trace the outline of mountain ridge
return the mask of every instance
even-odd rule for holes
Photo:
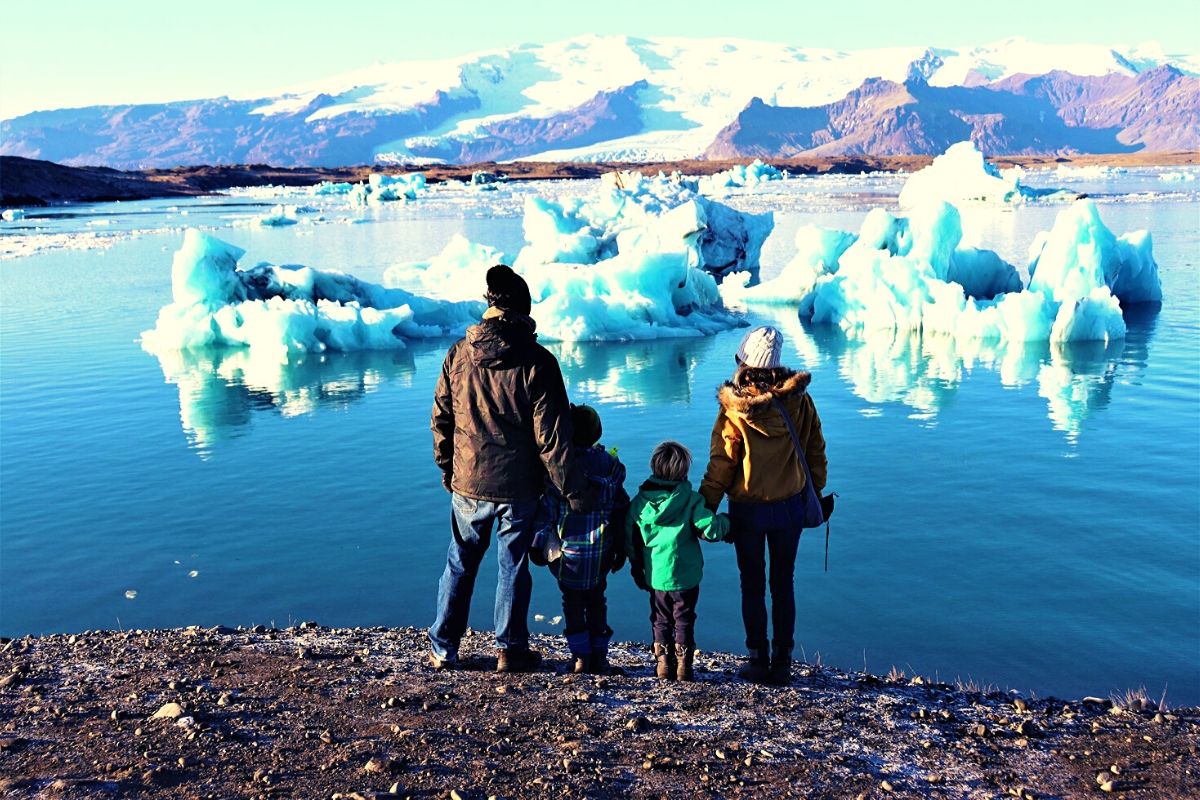
[[[558,161],[669,161],[695,158],[709,152],[755,96],[769,108],[821,108],[842,102],[836,124],[816,149],[840,139],[871,141],[870,130],[851,131],[852,123],[877,124],[888,101],[899,109],[888,124],[913,127],[912,148],[945,138],[941,128],[963,130],[945,107],[949,88],[1005,91],[1015,120],[1052,106],[1068,128],[1115,127],[1129,133],[1113,147],[1148,146],[1168,139],[1155,129],[1153,115],[1121,112],[1130,103],[1187,115],[1196,103],[1193,81],[1200,72],[1200,59],[1135,48],[1118,49],[1099,45],[1043,45],[1016,38],[971,48],[901,47],[840,51],[729,39],[641,38],[591,35],[559,42],[475,53],[457,59],[377,65],[259,98],[224,97],[145,104],[115,104],[35,112],[0,122],[0,153],[72,164],[136,168],[264,162],[285,166],[527,159]],[[1040,82],[1028,77],[1052,74],[1090,82],[1082,99],[1062,96],[1071,81],[1061,77]],[[1174,72],[1170,80],[1136,86],[1129,81],[1163,67]],[[968,121],[967,129],[1006,128],[1004,119]],[[922,85],[915,106],[893,87]],[[1063,153],[1079,147],[1060,135]],[[847,105],[856,98],[865,103],[857,112]],[[1172,146],[1188,146],[1189,139],[1176,137]]]

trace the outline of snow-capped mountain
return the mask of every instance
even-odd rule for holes
[[[1096,45],[1043,45],[1016,38],[976,48],[901,47],[852,51],[835,51],[743,40],[587,36],[560,42],[484,52],[449,60],[380,64],[258,98],[228,98],[35,112],[0,123],[0,152],[68,163],[134,167],[263,162],[284,166],[435,160],[462,162],[524,158],[552,160],[676,160],[721,152],[718,143],[755,97],[762,107],[793,110],[855,103],[858,96],[881,97],[874,79],[896,86],[917,82],[931,90],[955,87],[1004,88],[1013,97],[1033,97],[1012,90],[1014,82],[1051,73],[1082,79],[1115,76],[1126,81],[1164,66],[1191,82],[1182,91],[1192,91],[1200,62],[1195,56],[1166,55],[1152,46],[1112,48]],[[1096,137],[1061,135],[1051,144],[1013,140],[1016,150],[1087,150]],[[1080,114],[1077,102],[1062,120],[1065,128],[1092,128],[1086,108]],[[1121,140],[1125,149],[1148,146],[1156,136]],[[895,146],[922,153],[922,136]],[[1102,91],[1084,103],[1111,104]],[[853,126],[855,115],[840,109],[842,123]],[[849,130],[848,141],[870,140]],[[825,139],[813,146],[835,151]]]

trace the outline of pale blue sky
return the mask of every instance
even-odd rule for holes
[[[369,1],[363,0],[191,0],[44,0],[8,3],[0,17],[0,119],[37,109],[262,93],[381,61],[445,57],[528,42],[548,42],[588,33],[646,36],[729,36],[839,49],[919,44],[951,47],[987,43],[1018,34],[1040,42],[1126,44],[1157,40],[1168,53],[1200,50],[1200,14],[1196,0],[997,0],[993,2],[930,0],[765,0],[761,2],[654,0],[602,0],[595,2],[524,0]]]

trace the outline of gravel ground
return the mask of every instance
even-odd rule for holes
[[[566,654],[559,639],[537,639],[548,660],[536,674],[496,675],[487,635],[473,632],[463,644],[464,668],[436,673],[427,666],[424,633],[416,629],[328,629],[309,622],[287,630],[225,628],[84,633],[4,640],[0,650],[0,797],[349,798],[483,798],[905,797],[909,798],[1088,797],[1169,798],[1200,797],[1200,708],[1162,710],[1133,700],[1025,698],[1012,694],[971,692],[917,678],[881,677],[798,663],[787,688],[758,687],[737,679],[738,658],[722,653],[700,653],[695,684],[656,681],[646,645],[622,644],[613,648],[614,675],[565,675]]]

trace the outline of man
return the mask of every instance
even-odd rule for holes
[[[481,323],[473,326],[448,351],[436,389],[432,417],[435,459],[445,488],[452,493],[452,538],[439,588],[437,618],[430,629],[431,663],[436,670],[455,666],[459,644],[467,626],[470,602],[478,570],[494,527],[498,544],[498,576],[494,614],[498,672],[535,670],[542,658],[529,648],[528,615],[532,582],[527,565],[535,512],[547,473],[573,510],[584,510],[583,482],[570,463],[570,407],[557,359],[536,341],[530,294],[525,281],[505,265],[488,269],[486,298],[489,305]]]

